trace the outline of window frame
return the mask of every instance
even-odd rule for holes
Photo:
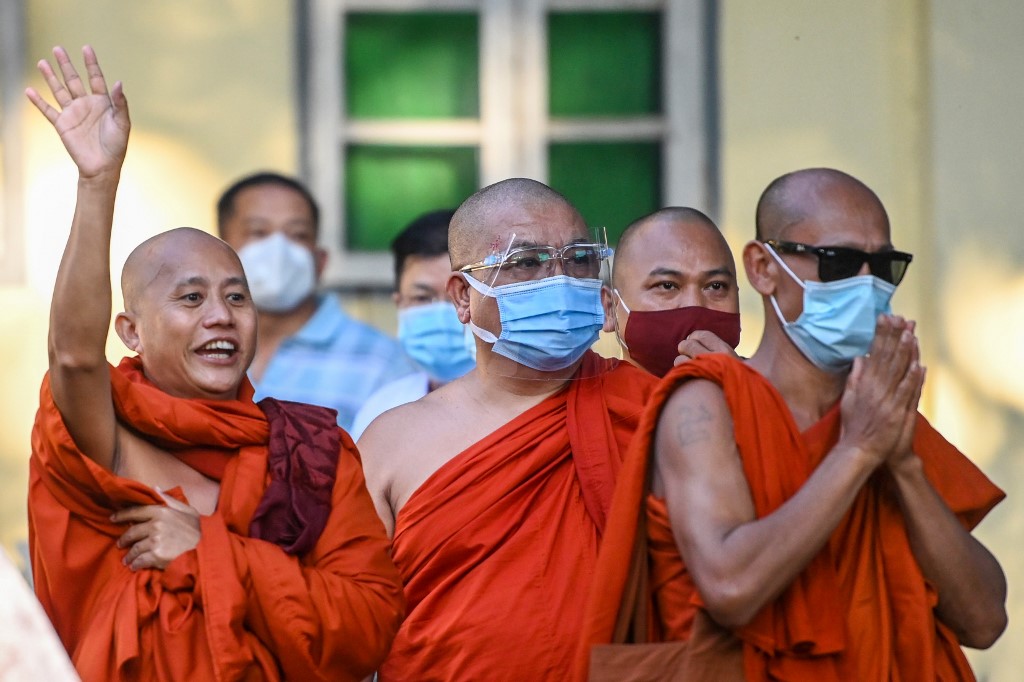
[[[661,195],[663,205],[691,205],[715,213],[716,139],[714,72],[714,8],[712,0],[308,0],[302,16],[306,46],[306,84],[302,98],[306,117],[303,144],[303,166],[311,189],[321,202],[321,243],[329,255],[323,283],[329,287],[352,290],[393,289],[390,253],[350,252],[345,248],[345,147],[350,144],[468,145],[478,147],[480,187],[515,175],[548,182],[548,145],[553,142],[660,142],[662,152]],[[479,13],[480,119],[354,121],[346,119],[342,29],[346,12],[369,12],[458,11]],[[553,11],[662,11],[661,69],[663,108],[661,115],[591,119],[580,118],[548,119],[547,13]],[[513,93],[532,93],[528,96],[513,97]]]
[[[23,56],[25,49],[25,17],[23,0],[8,0],[0,4],[0,172],[0,194],[2,198],[0,216],[0,285],[22,285],[26,273],[24,248],[23,193],[21,114],[24,104],[22,85]]]

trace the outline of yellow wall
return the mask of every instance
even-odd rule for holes
[[[161,0],[141,2],[114,0],[27,0],[25,83],[45,89],[33,66],[57,44],[65,45],[80,64],[80,45],[93,44],[109,79],[124,81],[134,125],[115,220],[113,262],[115,273],[132,247],[153,234],[182,224],[212,230],[215,200],[226,184],[239,174],[265,167],[295,173],[298,163],[293,42],[294,20],[290,3],[273,0],[240,0],[214,3],[201,0]],[[46,330],[50,293],[73,210],[76,172],[48,123],[29,105],[23,110],[25,199],[25,234],[28,268],[26,285],[0,287],[0,355],[3,359],[0,394],[0,540],[9,543],[24,536],[24,493],[27,483],[28,439],[39,383],[46,366]],[[120,358],[123,350],[115,339],[107,346],[111,359]]]
[[[1023,668],[1024,594],[1016,587],[1024,575],[1024,241],[1016,199],[1024,182],[1020,152],[1024,147],[1024,82],[1020,77],[1024,5],[1011,1],[916,0],[818,3],[805,0],[729,0],[720,4],[721,223],[736,250],[751,236],[754,205],[762,188],[778,174],[801,167],[830,164],[853,173],[875,188],[890,210],[895,245],[917,256],[895,302],[897,309],[918,319],[930,376],[924,409],[946,435],[980,464],[1011,496],[978,531],[1002,561],[1011,581],[1011,629],[992,650],[972,657],[980,673],[992,680],[1015,680]],[[74,48],[89,40],[97,49],[108,75],[125,81],[135,126],[115,228],[115,269],[131,247],[149,235],[175,225],[212,226],[212,204],[222,187],[236,175],[261,167],[296,170],[299,145],[296,128],[293,4],[277,0],[174,0],[118,1],[28,0],[28,65],[58,43]],[[0,288],[0,358],[0,537],[7,542],[22,537],[28,436],[39,378],[45,367],[46,309],[73,202],[74,174],[55,137],[35,112],[25,111],[26,236],[30,272],[25,286]],[[755,347],[762,311],[745,286],[743,351]],[[384,321],[380,306],[364,305],[358,309]]]

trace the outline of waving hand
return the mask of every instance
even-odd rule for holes
[[[54,127],[77,167],[82,178],[93,178],[110,172],[119,173],[126,151],[130,127],[127,103],[120,81],[116,82],[110,93],[93,48],[86,46],[82,49],[88,80],[88,89],[63,48],[57,47],[53,50],[60,73],[59,77],[47,60],[40,60],[37,66],[44,78],[59,108],[52,106],[33,88],[26,89],[26,95]]]

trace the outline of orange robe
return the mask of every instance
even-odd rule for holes
[[[974,680],[954,633],[934,616],[937,594],[924,577],[912,553],[900,509],[889,476],[880,470],[867,482],[825,546],[781,596],[764,607],[747,626],[723,635],[740,639],[744,673],[747,680],[895,681]],[[585,670],[590,645],[609,642],[628,571],[629,548],[633,546],[638,509],[645,503],[651,559],[652,624],[665,640],[686,640],[702,601],[674,543],[664,502],[653,498],[641,500],[658,418],[664,405],[679,384],[695,377],[720,384],[734,420],[735,438],[758,517],[766,516],[794,495],[839,439],[841,423],[838,405],[803,433],[799,431],[781,395],[764,377],[741,362],[723,355],[704,355],[675,369],[659,384],[642,419],[622,473],[600,559],[578,663]],[[925,474],[943,500],[969,530],[1005,495],[919,415],[912,449],[923,461]]]
[[[583,615],[583,596],[589,586],[620,462],[654,379],[650,375],[624,363],[608,372],[609,363],[588,352],[582,368],[568,388],[538,404],[447,462],[416,490],[398,514],[393,543],[394,559],[402,574],[409,611],[379,676],[382,681],[481,680],[563,680],[568,677]]]
[[[389,556],[386,536],[367,492],[352,440],[343,433],[326,523],[311,550],[294,557],[274,543],[249,536],[250,522],[271,480],[268,470],[268,421],[252,400],[252,389],[247,381],[234,402],[174,399],[147,383],[133,358],[111,372],[115,405],[120,423],[162,443],[177,443],[182,461],[221,456],[225,463],[216,512],[201,518],[201,540],[195,549],[185,552],[163,570],[150,569],[133,572],[120,561],[127,551],[114,544],[127,526],[110,522],[110,513],[129,506],[163,504],[157,493],[142,483],[117,476],[87,458],[77,449],[54,403],[47,375],[42,384],[40,406],[33,431],[29,497],[29,537],[37,594],[84,682],[97,681],[359,680],[374,669],[385,656],[403,612],[399,578]],[[177,487],[171,494],[185,500]]]

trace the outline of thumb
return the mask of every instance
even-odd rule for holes
[[[189,505],[185,504],[171,496],[167,495],[158,485],[154,489],[163,500],[168,507],[177,511],[187,512],[191,513],[191,508]]]

